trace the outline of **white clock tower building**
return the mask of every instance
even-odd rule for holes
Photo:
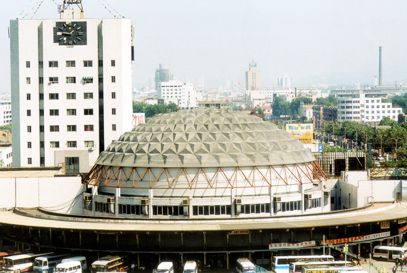
[[[18,167],[65,166],[67,173],[84,173],[90,170],[100,153],[113,141],[126,131],[131,130],[132,105],[132,62],[134,58],[133,43],[133,32],[131,21],[127,19],[85,19],[81,0],[64,0],[59,19],[41,20],[32,20],[18,19],[10,21],[11,72],[13,128],[13,166]]]

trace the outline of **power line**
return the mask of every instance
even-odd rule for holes
[[[99,0],[99,2],[105,9],[106,10],[115,18],[123,18],[125,17],[121,14],[115,9],[105,0]]]

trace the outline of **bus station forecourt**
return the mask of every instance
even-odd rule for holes
[[[196,109],[158,115],[112,142],[100,156],[91,171],[83,177],[62,175],[58,169],[0,171],[0,200],[1,247],[13,247],[17,250],[54,251],[88,256],[93,260],[104,255],[127,255],[135,270],[156,268],[160,261],[173,261],[177,271],[188,260],[196,260],[201,268],[224,271],[234,270],[237,259],[246,258],[265,269],[271,269],[273,257],[279,255],[304,255],[331,254],[338,257],[345,244],[353,255],[367,260],[375,245],[403,245],[407,229],[407,198],[406,183],[402,181],[374,181],[350,182],[353,174],[345,175],[346,182],[328,178],[316,162],[313,154],[297,140],[291,139],[288,134],[271,123],[246,113],[212,109]]]

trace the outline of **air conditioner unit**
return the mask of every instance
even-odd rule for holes
[[[142,199],[141,201],[141,205],[148,205],[149,203],[149,199]]]
[[[304,194],[304,198],[307,199],[311,199],[312,197],[312,195],[310,194]]]
[[[115,198],[107,198],[107,203],[115,203]]]
[[[183,206],[188,205],[189,205],[189,199],[184,199],[182,202]]]
[[[274,202],[281,202],[281,197],[274,197]]]

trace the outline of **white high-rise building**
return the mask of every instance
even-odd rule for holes
[[[13,123],[13,167],[31,167],[65,165],[67,172],[88,172],[101,152],[124,132],[131,130],[132,114],[132,86],[133,34],[131,21],[127,19],[85,19],[80,0],[64,0],[59,19],[41,20],[26,20],[20,19],[12,20],[10,24],[12,105]]]
[[[161,82],[161,99],[163,99],[165,103],[175,103],[179,108],[184,109],[189,109],[197,107],[197,98],[198,94],[192,83],[186,83],[181,81],[175,80],[165,82]]]
[[[7,125],[12,123],[12,118],[11,101],[9,100],[0,100],[0,126]]]
[[[351,90],[336,93],[338,113],[338,121],[347,121],[370,122],[379,122],[386,117],[396,121],[398,120],[398,115],[402,113],[402,108],[392,106],[391,100],[387,99],[387,94],[375,91],[371,92],[367,91]]]

